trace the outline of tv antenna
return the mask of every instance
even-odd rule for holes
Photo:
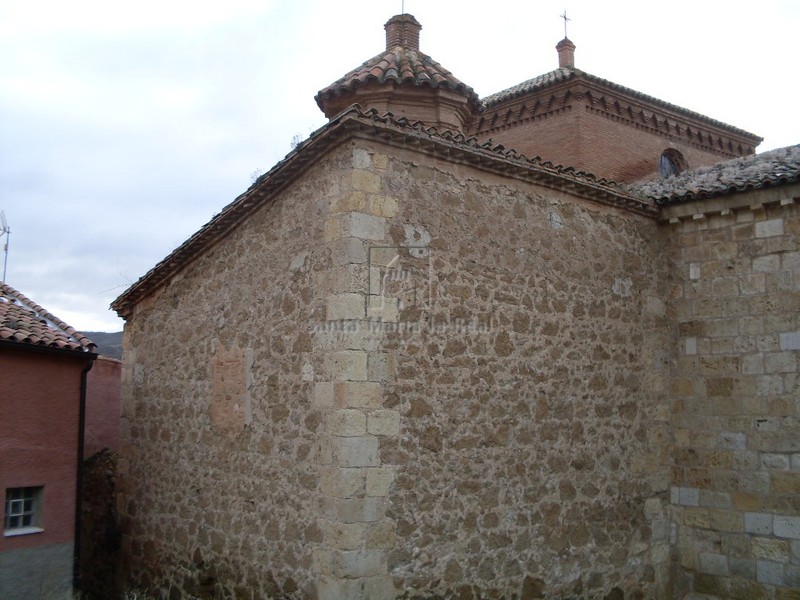
[[[9,239],[11,230],[6,219],[4,211],[0,211],[0,236],[5,235],[6,237],[4,247],[4,261],[2,282],[6,281],[7,266],[9,246]]]

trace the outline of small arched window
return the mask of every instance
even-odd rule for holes
[[[688,166],[685,159],[681,153],[673,148],[669,148],[662,153],[659,160],[659,175],[664,178],[676,175],[686,170]]]

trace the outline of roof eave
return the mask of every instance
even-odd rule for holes
[[[253,212],[275,197],[312,163],[318,161],[319,157],[359,133],[364,137],[378,136],[381,141],[405,148],[435,149],[438,156],[447,155],[453,160],[466,162],[478,168],[535,182],[556,189],[565,189],[585,198],[653,218],[658,214],[654,204],[636,197],[618,188],[612,183],[589,174],[543,162],[538,157],[530,159],[512,150],[486,143],[480,144],[477,139],[448,131],[439,132],[421,122],[410,122],[405,118],[395,119],[390,114],[380,115],[374,109],[363,113],[359,105],[353,105],[336,116],[297,147],[210,221],[154,267],[116,299],[110,306],[122,317],[128,318],[136,304],[162,286],[174,275],[215,244]]]

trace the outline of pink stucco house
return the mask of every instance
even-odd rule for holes
[[[0,597],[5,600],[71,597],[77,541],[81,459],[83,455],[88,376],[97,356],[93,342],[7,284],[0,284],[0,464],[0,493],[4,495],[3,534],[0,538]]]

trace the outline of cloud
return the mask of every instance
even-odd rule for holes
[[[383,24],[400,6],[396,1],[350,0],[344,12],[341,4],[316,0],[232,0],[226,3],[182,0],[148,0],[128,5],[88,0],[67,3],[42,0],[6,3],[0,29],[0,204],[12,228],[8,282],[77,328],[117,330],[123,322],[108,311],[108,303],[250,185],[253,171],[266,172],[289,151],[292,136],[304,137],[325,122],[313,94],[384,48]],[[576,66],[594,74],[766,136],[763,149],[798,142],[800,134],[791,117],[797,84],[794,74],[794,33],[800,20],[795,3],[769,2],[727,10],[728,4],[677,1],[655,10],[627,0],[614,5],[578,0],[567,2],[571,38],[577,43]],[[562,3],[497,0],[490,14],[476,16],[455,1],[425,3],[408,0],[405,7],[423,23],[421,47],[483,96],[555,68],[555,43],[563,36]]]

